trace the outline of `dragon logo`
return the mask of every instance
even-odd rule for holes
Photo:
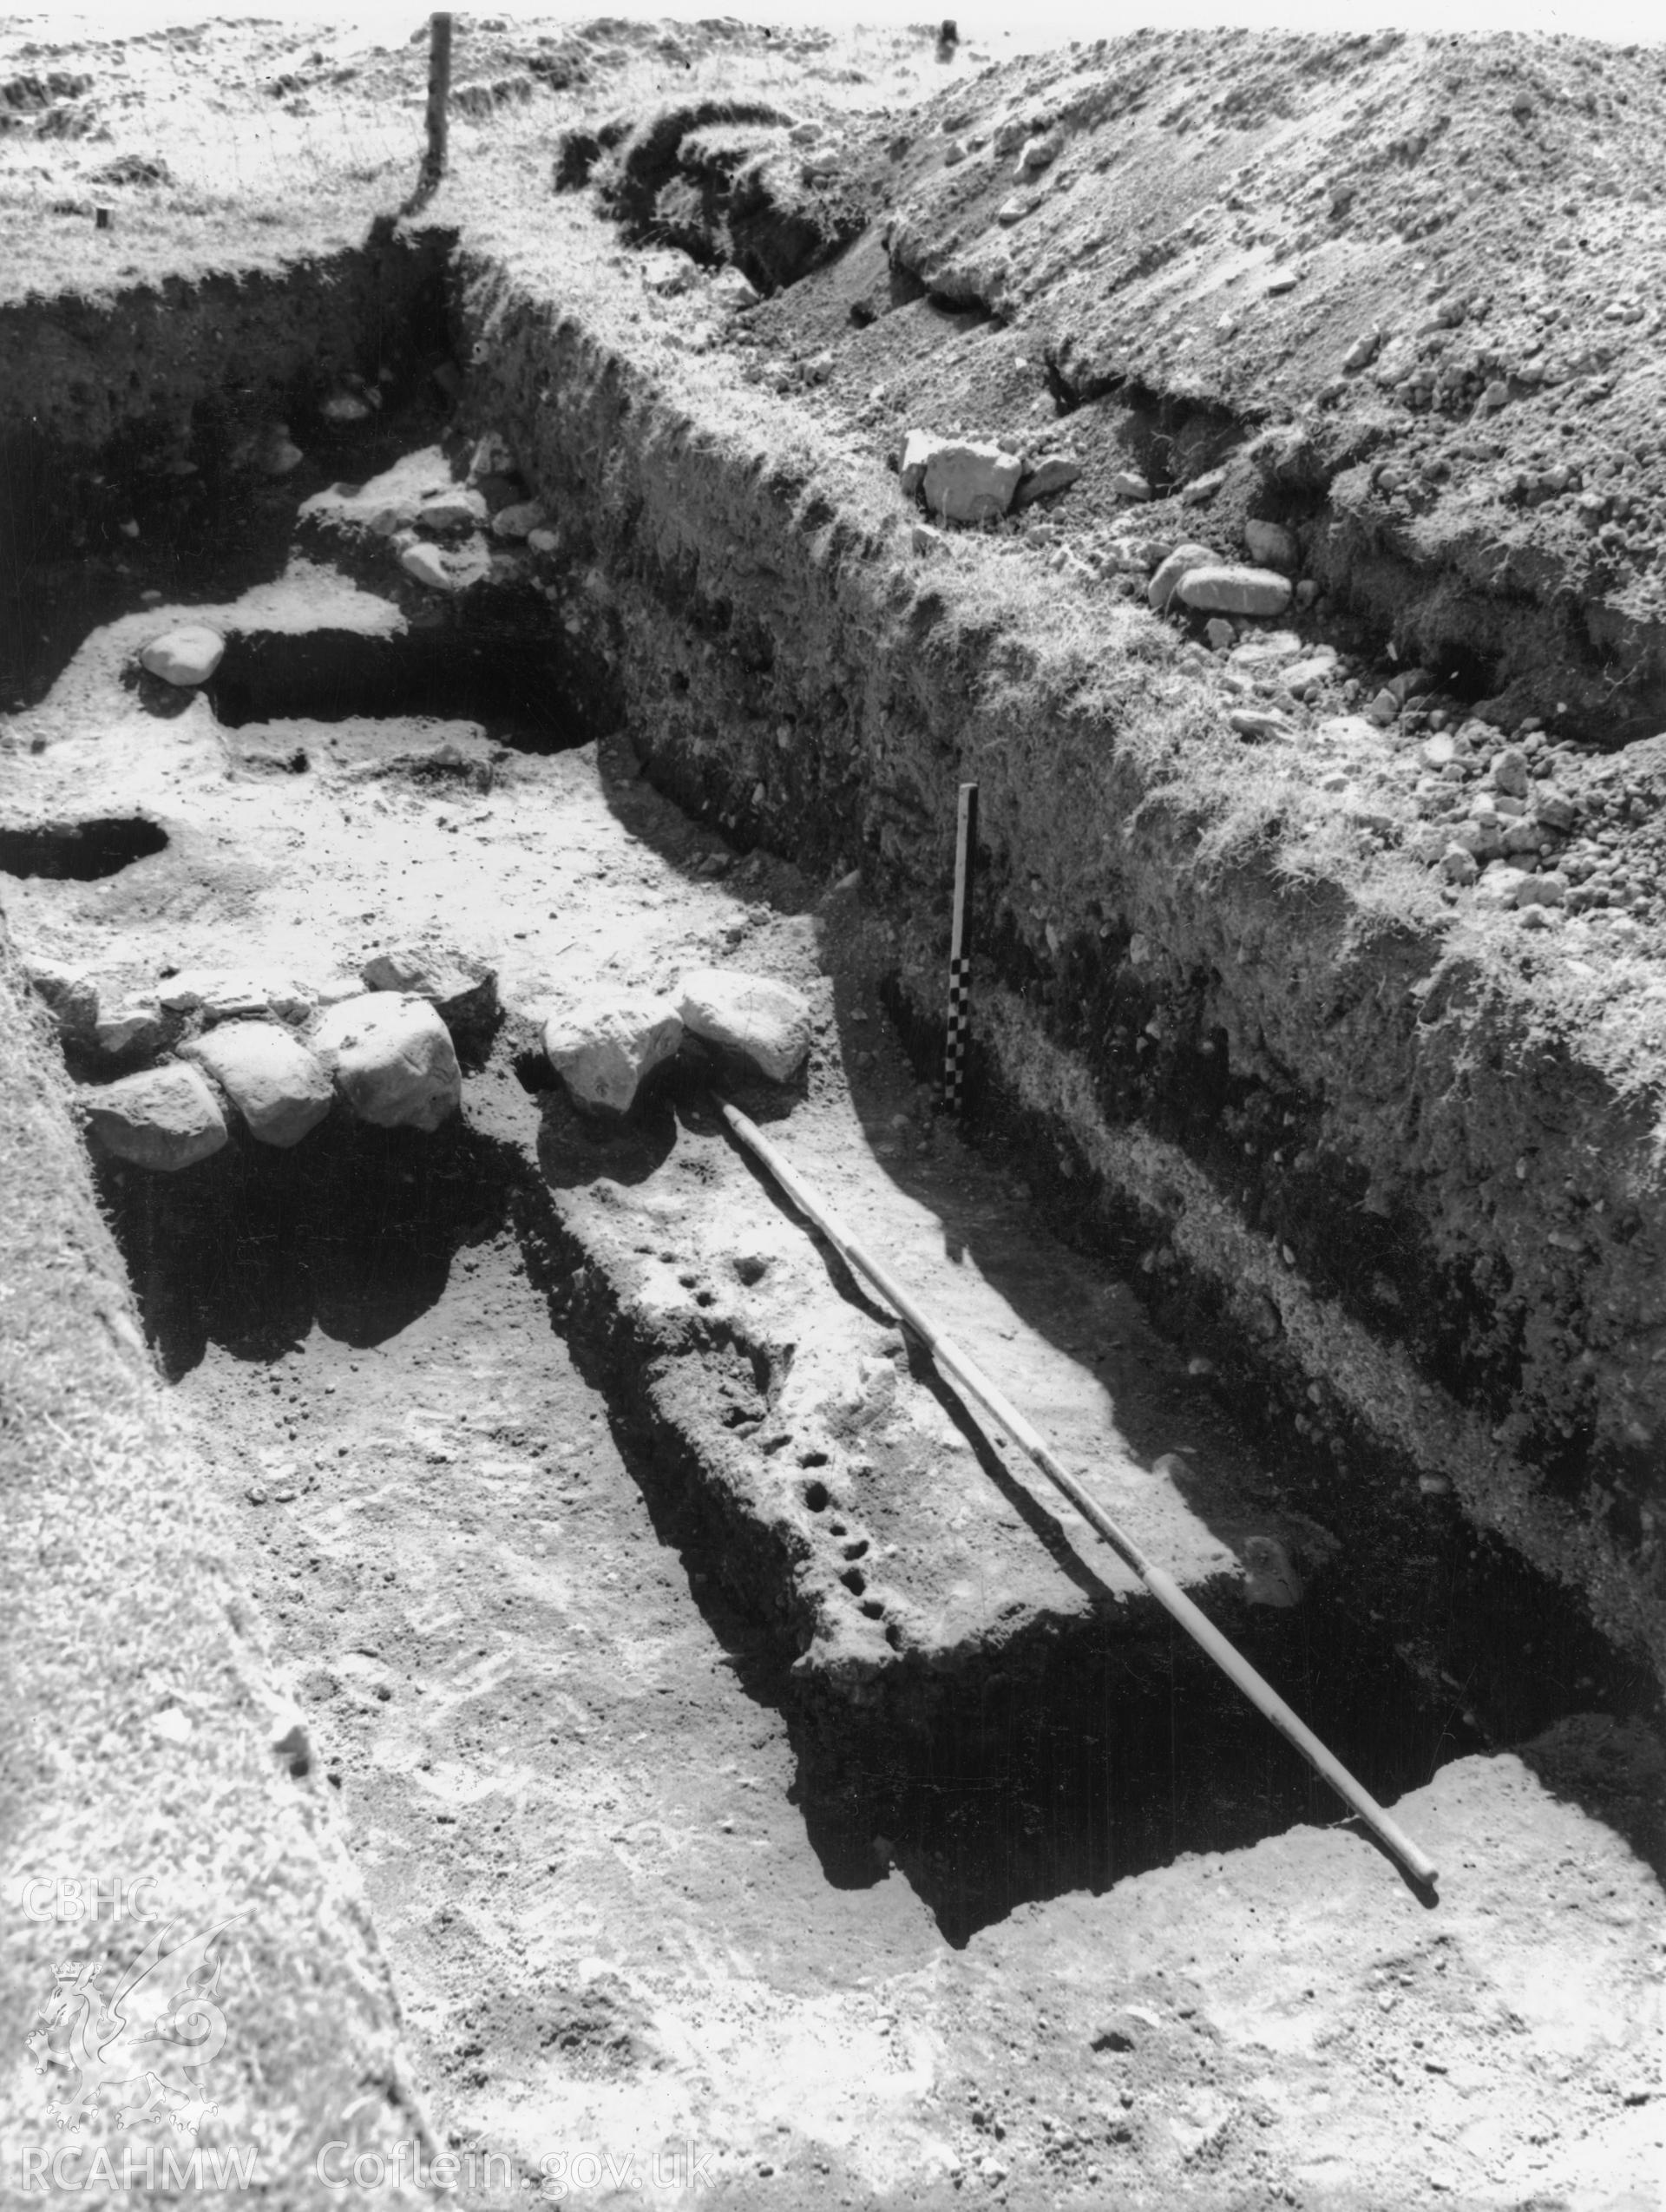
[[[76,2079],[49,2105],[49,2117],[72,2132],[107,2094],[114,2097],[113,2123],[119,2129],[149,2115],[167,2111],[177,2130],[193,2133],[203,2117],[219,2109],[204,2102],[207,2069],[225,2045],[227,2025],[215,1998],[223,1961],[217,1946],[232,1920],[163,1949],[175,1922],[161,1927],[122,1975],[107,2007],[95,1986],[95,1966],[61,1965],[24,2042],[39,2073],[72,2072]]]

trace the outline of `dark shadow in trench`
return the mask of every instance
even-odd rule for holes
[[[539,1181],[524,1181],[514,1205],[528,1271],[584,1376],[607,1400],[615,1445],[643,1493],[657,1538],[679,1554],[692,1598],[731,1658],[738,1686],[784,1719],[797,1765],[793,1795],[827,1880],[836,1887],[867,1888],[899,1866],[956,1946],[1024,1902],[1079,1889],[1094,1892],[1190,1851],[1241,1848],[1302,1821],[1341,1822],[1347,1809],[1150,1601],[1117,1605],[1066,1545],[1057,1522],[1000,1461],[928,1366],[919,1371],[978,1451],[992,1487],[1070,1571],[1088,1602],[1075,1618],[1046,1620],[968,1653],[958,1670],[929,1669],[903,1653],[863,1701],[791,1672],[800,1647],[790,1568],[777,1535],[732,1507],[724,1487],[698,1467],[663,1404],[685,1388],[723,1390],[721,1347],[673,1344],[647,1354],[629,1323],[570,1295],[572,1255],[546,1195],[612,1172],[580,1128],[559,1113],[545,1119]],[[1274,1683],[1302,1708],[1368,1785],[1389,1800],[1479,1740],[1458,1720],[1451,1700],[1423,1695],[1382,1644],[1341,1657],[1339,1625],[1322,1608],[1247,1620],[1242,1605],[1229,1624]],[[674,1126],[662,1104],[640,1137],[641,1164],[661,1158]],[[835,1285],[876,1316],[879,1311],[831,1253],[824,1255]],[[692,1091],[676,1099],[676,1112],[710,1134],[710,1107]],[[749,1391],[741,1346],[730,1395],[743,1412]],[[763,1092],[738,1102],[765,1113]],[[759,1211],[777,1202],[760,1186]]]
[[[550,1187],[651,1173],[675,1139],[675,1101],[661,1097],[642,1128],[600,1136],[556,1108],[547,1117],[540,1163],[456,1119],[435,1134],[378,1131],[335,1118],[286,1153],[240,1140],[178,1178],[102,1162],[99,1180],[160,1362],[176,1378],[198,1363],[211,1342],[246,1361],[275,1361],[318,1330],[355,1347],[375,1345],[407,1327],[443,1296],[457,1252],[509,1229],[582,1373],[604,1395],[616,1444],[643,1493],[658,1539],[678,1553],[697,1604],[747,1696],[782,1716],[797,1762],[796,1799],[829,1881],[867,1887],[898,1863],[956,1944],[1025,1900],[1106,1885],[1190,1850],[1236,1848],[1304,1820],[1341,1817],[1303,1765],[1158,1618],[1131,1625],[1099,1606],[1059,1635],[1021,1636],[944,1681],[903,1660],[866,1707],[797,1680],[790,1579],[767,1534],[728,1512],[718,1487],[691,1469],[673,1429],[659,1414],[634,1341],[575,1316],[571,1290],[578,1254],[550,1204]],[[1385,1743],[1381,1710],[1389,1684],[1381,1668],[1348,1672],[1345,1712],[1313,1616],[1273,1623],[1255,1656],[1387,1795],[1427,1763],[1451,1716],[1426,1707],[1400,1715],[1400,1739]],[[991,1482],[1017,1506],[1022,1503],[1007,1472],[994,1460]]]
[[[193,473],[180,475],[145,425],[105,450],[94,473],[41,440],[13,437],[0,454],[4,514],[0,518],[0,712],[33,705],[46,694],[95,628],[144,610],[146,592],[155,593],[175,620],[187,620],[192,606],[223,606],[283,575],[292,554],[298,510],[305,499],[341,478],[368,479],[441,434],[446,417],[420,390],[398,412],[350,432],[318,419],[292,418],[307,451],[293,474],[273,479],[229,461],[214,410],[200,407],[191,446]]]
[[[958,1673],[941,1677],[904,1659],[864,1703],[794,1677],[790,1625],[771,1616],[764,1595],[782,1579],[753,1566],[706,1480],[685,1468],[677,1442],[625,1408],[615,1383],[611,1400],[613,1441],[644,1497],[658,1540],[678,1553],[694,1602],[730,1658],[738,1687],[784,1720],[797,1768],[791,1795],[829,1884],[850,1890],[875,1887],[895,1864],[956,1948],[1023,1904],[1074,1892],[1096,1894],[1188,1853],[1243,1849],[1299,1824],[1343,1825],[1348,1810],[1178,1630],[1149,1605],[1114,1620],[1108,1607],[971,1656]],[[1480,1748],[1450,1703],[1421,1695],[1383,1646],[1361,1653],[1322,1608],[1232,1625],[1247,1654],[1373,1789],[1389,1802],[1446,1759]],[[574,1346],[587,1379],[606,1388],[606,1374]]]
[[[628,834],[685,876],[720,880],[724,887],[744,899],[763,898],[781,915],[802,914],[817,896],[817,889],[781,854],[756,847],[738,823],[726,826],[720,821],[716,779],[711,798],[689,789],[669,797],[650,779],[649,769],[639,761],[627,732],[618,727],[605,736],[598,749],[598,770],[607,804]]]
[[[621,1124],[608,1124],[575,1111],[560,1085],[545,1093],[538,1149],[539,1166],[549,1188],[585,1188],[601,1177],[626,1188],[649,1180],[672,1151],[677,1138],[674,1108],[663,1084],[655,1085],[652,1078],[640,1087],[631,1119]]]
[[[312,1330],[360,1349],[379,1343],[407,1327],[441,1297],[458,1249],[485,1241],[502,1226],[506,1198],[491,1148],[456,1119],[435,1133],[377,1129],[351,1121],[339,1110],[296,1148],[285,1152],[239,1137],[211,1159],[175,1177],[100,1158],[96,1170],[100,1192],[128,1267],[147,1336],[169,1380],[194,1369],[211,1342],[249,1361],[273,1361],[302,1344]]]
[[[523,624],[477,619],[384,636],[327,627],[295,633],[250,632],[233,637],[204,690],[221,725],[232,729],[272,721],[337,721],[351,718],[410,718],[478,722],[488,736],[531,752],[553,752],[581,744],[594,732],[593,719],[577,706],[574,684],[560,633],[528,636]]]
[[[1611,1826],[1659,1873],[1666,1874],[1666,1802],[1657,1782],[1666,1759],[1656,1735],[1658,1699],[1647,1670],[1599,1634],[1579,1599],[1466,1518],[1454,1499],[1338,1465],[1310,1446],[1298,1460],[1270,1416],[1252,1430],[1253,1408],[1184,1369],[1198,1332],[1177,1347],[1166,1340],[1149,1290],[1135,1296],[1112,1262],[1079,1246],[1085,1198],[1030,1147],[981,1135],[975,1158],[934,1135],[914,1151],[896,1142],[892,1118],[937,1071],[927,1060],[910,1068],[879,1000],[879,979],[845,951],[836,903],[823,936],[853,1104],[887,1175],[940,1220],[950,1257],[972,1260],[1027,1328],[1094,1373],[1111,1395],[1118,1432],[1145,1466],[1184,1439],[1198,1448],[1177,1459],[1176,1484],[1201,1523],[1220,1533],[1226,1500],[1238,1525],[1259,1502],[1274,1526],[1287,1514],[1316,1516],[1344,1540],[1302,1558],[1308,1596],[1293,1613],[1235,1604],[1230,1585],[1205,1608],[1379,1798],[1420,1786],[1459,1752],[1509,1746],[1558,1794]],[[1096,1313],[1072,1291],[1086,1267],[1118,1294],[1113,1308]],[[1397,1746],[1381,1759],[1373,1736]]]

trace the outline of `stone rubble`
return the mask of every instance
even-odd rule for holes
[[[1024,470],[1021,455],[1003,450],[998,444],[948,439],[932,440],[924,454],[920,485],[928,511],[938,520],[964,524],[987,522],[1005,515],[1010,508]]]
[[[1174,548],[1158,566],[1147,586],[1147,602],[1154,612],[1165,614],[1183,582],[1194,570],[1217,565],[1218,556],[1208,546],[1189,542]]]
[[[462,1096],[461,1073],[451,1037],[438,1013],[425,999],[399,993],[375,992],[343,1001],[320,1014],[310,1035],[311,1047],[331,1073],[344,1100],[359,1119],[377,1126],[406,1126],[432,1132],[459,1108]]]
[[[180,688],[193,687],[209,680],[219,666],[226,645],[220,633],[205,625],[184,625],[165,633],[144,646],[139,655],[141,664],[148,672]]]
[[[1056,455],[1046,456],[1025,471],[1020,478],[1014,497],[1013,506],[1020,509],[1068,488],[1082,475],[1082,463],[1072,458]]]
[[[181,1047],[181,1058],[203,1068],[232,1101],[253,1138],[272,1146],[285,1149],[294,1146],[328,1115],[335,1096],[330,1074],[318,1058],[286,1029],[272,1022],[239,1021],[224,1024]]]
[[[810,1040],[810,1008],[803,995],[785,983],[741,970],[706,968],[685,973],[678,987],[676,1007],[689,1034],[742,1054],[770,1080],[784,1083],[792,1078],[808,1053]]]
[[[491,517],[491,528],[494,535],[508,541],[525,541],[535,531],[542,528],[546,521],[546,511],[541,502],[536,500],[522,500],[499,508]]]
[[[302,1020],[311,1012],[314,1000],[308,992],[287,979],[255,977],[230,971],[196,968],[179,971],[155,986],[155,1001],[166,1012],[200,1015],[205,1025],[272,1014],[285,1020]]]
[[[400,565],[406,574],[431,589],[448,592],[454,588],[452,576],[438,548],[425,542],[406,545],[399,554]]]
[[[1483,887],[1480,910],[1518,915],[1537,929],[1594,913],[1621,935],[1636,916],[1666,917],[1660,862],[1643,866],[1618,849],[1643,816],[1641,798],[1628,788],[1609,817],[1547,780],[1558,760],[1578,773],[1587,758],[1578,745],[1555,744],[1535,718],[1523,722],[1512,738],[1443,692],[1436,668],[1401,665],[1375,677],[1331,646],[1273,625],[1291,608],[1309,610],[1319,594],[1314,581],[1278,572],[1277,560],[1299,561],[1299,550],[1282,526],[1250,523],[1244,541],[1266,558],[1266,568],[1241,567],[1202,542],[1099,534],[1066,537],[1045,515],[1026,515],[1020,528],[1050,570],[1142,598],[1154,613],[1192,631],[1181,663],[1222,693],[1222,723],[1246,742],[1319,748],[1313,788],[1336,803],[1354,830],[1433,870],[1449,901]]]
[[[620,1114],[629,1111],[646,1075],[677,1053],[684,1036],[684,1021],[671,1001],[641,993],[621,992],[590,1000],[552,1014],[544,1027],[545,1053],[577,1105]]]
[[[1293,590],[1289,579],[1271,570],[1232,565],[1191,568],[1177,586],[1177,596],[1189,607],[1203,612],[1257,617],[1275,616],[1285,613],[1290,603]]]
[[[365,962],[360,971],[364,988],[372,993],[401,993],[426,999],[452,1027],[470,1027],[490,1022],[498,1008],[495,971],[485,964],[448,948],[430,946],[402,946],[380,952]]]
[[[89,1128],[104,1149],[115,1157],[152,1169],[175,1172],[219,1152],[229,1141],[229,1131],[219,1098],[199,1068],[172,1062],[80,1093]]]

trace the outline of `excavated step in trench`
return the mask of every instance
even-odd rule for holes
[[[721,2130],[726,2141],[837,2148],[856,2104],[898,2090],[922,2063],[876,1992],[1029,1901],[1092,1892],[1194,1853],[1227,1853],[1341,1812],[1298,1761],[1155,1614],[1114,1625],[1092,1608],[1002,1643],[999,1589],[941,1695],[899,1665],[869,1703],[803,1678],[760,1534],[652,1391],[652,1339],[631,1349],[594,1326],[575,1280],[594,1269],[559,1204],[562,1191],[653,1194],[649,1160],[690,1135],[717,1142],[692,1101],[623,1152],[537,1108],[498,1063],[473,1080],[465,1122],[430,1138],[332,1126],[303,1154],[237,1147],[179,1179],[112,1166],[104,1185],[150,1335],[207,1458],[239,1506],[248,1573],[339,1805],[451,2136],[532,2168],[580,2146]],[[1391,1802],[1482,1741],[1458,1693],[1435,1696],[1341,1605],[1315,1592],[1237,1616],[1240,1641],[1368,1785]],[[1130,1395],[1136,1414],[1224,1455],[1231,1437],[1112,1283],[1098,1296],[1146,1369]],[[1601,1660],[1572,1621],[1538,1611],[1534,1667],[1498,1687],[1524,1734],[1591,1704],[1571,1670]],[[1525,1593],[1451,1531],[1421,1602],[1494,1631]],[[987,1460],[978,1477],[1020,1586],[1047,1518],[1005,1467]],[[947,1212],[981,1222],[992,1257],[1021,1224],[962,1157]],[[1043,1238],[1012,1256],[1082,1297],[1097,1287]],[[1059,1362],[1054,1349],[1009,1308],[1012,1366],[1034,1374]],[[690,1349],[681,1389],[723,1398],[726,1362]],[[798,1234],[754,1188],[739,1241]]]
[[[734,2185],[795,2176],[813,2189],[954,2184],[1000,2142],[1089,2185],[1136,2150],[1144,2178],[1180,2169],[1208,2097],[1258,2097],[1294,2160],[1315,2119],[1236,2051],[1223,2073],[1195,2022],[1240,1971],[1210,1970],[1210,1913],[1284,1928],[1321,1894],[1351,1924],[1302,1955],[1309,1979],[1334,1950],[1339,2006],[1428,1910],[1066,1506],[973,1420],[918,1349],[755,1175],[721,1130],[710,1089],[727,1087],[893,1264],[1368,1787],[1406,1814],[1463,1893],[1479,1820],[1520,1876],[1543,1845],[1595,1886],[1654,1846],[1652,1807],[1598,1771],[1592,1736],[1626,1756],[1643,1690],[1574,1605],[1431,1493],[1403,1552],[1360,1556],[1250,1447],[1198,1362],[1152,1331],[1133,1290],[1037,1227],[1009,1157],[981,1154],[932,1115],[883,1011],[885,918],[760,852],[744,861],[642,783],[564,648],[535,627],[418,620],[333,571],[306,566],[218,611],[228,649],[200,692],[167,699],[133,674],[137,647],[171,610],[97,633],[59,688],[80,721],[30,759],[34,820],[7,832],[8,916],[25,953],[93,970],[114,999],[182,970],[228,969],[328,997],[387,945],[437,942],[495,975],[506,1019],[465,1031],[462,1114],[429,1135],[330,1119],[290,1152],[233,1139],[174,1177],[103,1159],[101,1183],[159,1360],[244,1532],[243,1563],[314,1740],[300,1782],[338,1805],[448,2136],[564,2182],[574,2155],[705,2154]],[[597,985],[658,990],[712,960],[780,975],[809,993],[817,1027],[808,1076],[783,1089],[695,1047],[621,1130],[580,1120],[541,1059],[541,1015]],[[68,1038],[79,1074],[100,1082],[180,1039],[139,1046]],[[1010,2077],[1015,2030],[1052,2114],[1044,2130]],[[1235,1902],[1187,1900],[1192,1864],[1249,1887]],[[70,833],[92,769],[107,812]],[[1455,2049],[1466,2014],[1429,2000]]]

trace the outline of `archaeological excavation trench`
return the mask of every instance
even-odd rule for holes
[[[1337,1817],[1319,1783],[1151,1605],[1036,1617],[1011,1635],[918,1651],[900,1636],[898,1657],[860,1697],[791,1670],[807,1638],[784,1532],[717,1484],[699,1443],[719,1420],[738,1431],[734,1346],[715,1336],[678,1344],[626,1327],[582,1278],[588,1257],[549,1197],[618,1167],[582,1132],[539,1145],[540,1175],[515,1149],[456,1129],[428,1140],[341,1128],[303,1154],[240,1147],[179,1182],[137,1170],[111,1170],[106,1193],[150,1338],[167,1371],[185,1384],[212,1352],[242,1364],[256,1429],[282,1361],[316,1332],[341,1349],[397,1351],[402,1335],[448,1299],[453,1270],[474,1271],[476,1250],[511,1250],[528,1361],[573,1359],[626,1464],[670,1532],[695,1590],[759,1632],[760,1675],[796,1748],[795,1796],[828,1876],[841,1886],[869,1887],[884,1874],[873,1839],[882,1836],[953,1940],[1024,1900],[1106,1885],[1190,1849],[1236,1848],[1298,1820]],[[1587,1627],[1505,1555],[1444,1516],[1374,1626],[1317,1591],[1299,1607],[1221,1605],[1245,1650],[1375,1792],[1390,1802],[1483,1742],[1528,1740],[1596,1697],[1623,1709],[1636,1688]],[[803,1524],[833,1539],[840,1585],[860,1602],[876,1546],[841,1516],[823,1476],[828,1454],[796,1452]],[[315,1411],[282,1480],[333,1500],[365,1472],[339,1467]],[[1016,1506],[1034,1528],[1036,1510],[940,1385],[939,1395],[978,1454],[991,1515]],[[676,1111],[687,1131],[714,1143],[711,1115],[694,1090]],[[354,1383],[330,1383],[339,1433],[352,1435]],[[231,1379],[220,1374],[213,1402],[237,1419]],[[1395,1652],[1395,1641],[1419,1645],[1428,1679]],[[372,1558],[343,1562],[351,1581],[371,1572]],[[750,1210],[767,1220],[772,1200],[758,1188]]]
[[[1444,1940],[1441,1894],[1414,1894],[1328,1791],[732,1142],[715,1099],[741,1105],[967,1342],[1089,1487],[1378,1799],[1426,1830],[1461,1900],[1490,1821],[1530,1892],[1544,1852],[1643,1884],[1663,1866],[1655,1736],[1662,1652],[1653,1305],[1661,1224],[1641,1085],[1547,1031],[1527,986],[1346,876],[1281,871],[1173,762],[1174,673],[1145,633],[1112,625],[1112,695],[1059,674],[1058,639],[897,551],[847,452],[774,450],[692,366],[685,389],[633,336],[606,273],[581,271],[556,307],[514,263],[436,229],[248,298],[171,303],[217,333],[212,386],[148,299],[62,341],[109,370],[95,427],[60,418],[16,438],[43,550],[8,625],[0,894],[36,1022],[48,1025],[188,1480],[204,1485],[285,1712],[280,1777],[352,1860],[415,2058],[391,2103],[443,2142],[520,2162],[704,2130],[732,2189],[960,2187],[994,2150],[1187,2189],[1215,2058],[1177,2055],[1212,1978],[1188,1889],[1269,1880],[1269,1925],[1334,1896],[1385,1959]],[[954,788],[983,789],[971,1080],[962,1123],[938,1110]],[[1009,2001],[1028,2045],[1071,2022],[1048,2090],[1077,2130],[983,2114]],[[115,369],[149,344],[162,364],[183,470],[148,474],[162,436]],[[46,582],[133,509],[140,551],[51,610]],[[1302,2001],[1347,2006],[1356,1963],[1336,1932],[1299,1955]],[[302,466],[254,476],[232,456],[252,421],[300,441]],[[1118,1956],[1121,2012],[1059,1963],[1103,1940]],[[1259,2125],[1294,2173],[1311,2115],[1272,2101]],[[1446,681],[1466,711],[1495,673],[1453,646]],[[620,1113],[589,1083],[604,1047],[631,1061]],[[1134,402],[1071,386],[1066,412]],[[930,2117],[945,2084],[971,2116]]]

